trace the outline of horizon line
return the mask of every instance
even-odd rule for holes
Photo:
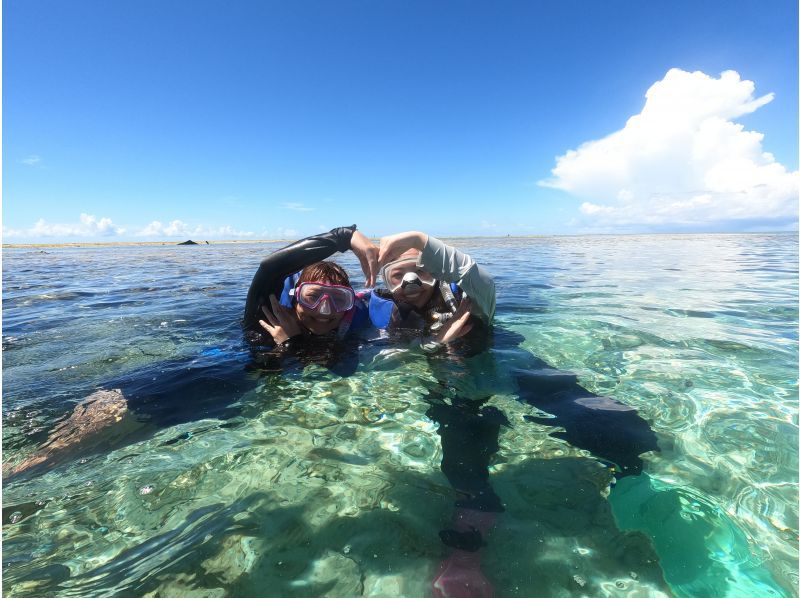
[[[447,235],[436,238],[444,239],[522,239],[570,237],[627,236],[667,236],[726,235],[781,234],[797,234],[799,230],[775,230],[773,231],[717,231],[695,232],[629,232],[607,233],[564,233],[517,235]],[[2,249],[24,248],[59,247],[106,247],[129,246],[180,246],[187,241],[165,240],[159,241],[75,241],[54,243],[42,242],[20,243],[2,243]],[[194,241],[198,245],[258,243],[262,244],[271,243],[292,242],[298,240],[293,238],[283,238],[279,239],[226,239]],[[370,240],[380,240],[381,237],[370,236]]]

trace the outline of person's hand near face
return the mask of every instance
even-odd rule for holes
[[[435,341],[439,343],[448,343],[464,336],[472,329],[473,324],[470,320],[470,313],[471,303],[469,298],[465,298],[461,302],[453,317],[445,323],[435,337]]]
[[[265,320],[259,320],[259,325],[271,335],[276,345],[281,345],[291,338],[298,335],[302,334],[302,329],[299,321],[293,310],[286,308],[279,303],[275,295],[270,295],[271,310],[264,306],[260,309],[265,316]]]

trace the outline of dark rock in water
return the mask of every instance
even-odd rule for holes
[[[205,243],[208,245],[210,245],[209,241],[206,240]]]
[[[185,241],[177,244],[180,245],[195,245],[199,244],[191,240],[186,240],[188,241]]]

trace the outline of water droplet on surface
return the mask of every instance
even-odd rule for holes
[[[638,574],[635,572],[630,572],[629,575],[631,578],[631,579],[635,580],[638,578]]]
[[[10,523],[14,524],[18,522],[23,519],[23,514],[19,511],[15,511],[10,515],[9,519]]]
[[[349,554],[351,550],[351,546],[349,545],[345,545],[343,549],[343,553],[345,554]]]
[[[626,584],[622,581],[621,580],[617,580],[615,583],[615,586],[620,589],[624,589],[626,588]]]
[[[150,485],[144,485],[146,486],[142,486],[139,490],[140,495],[147,495],[153,492],[154,488],[154,486]]]

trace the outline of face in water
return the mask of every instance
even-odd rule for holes
[[[326,334],[338,328],[346,312],[353,307],[355,296],[352,288],[338,285],[333,285],[326,281],[320,282],[303,282],[295,290],[296,303],[295,308],[296,315],[303,326],[313,334],[318,335]]]
[[[422,308],[430,299],[434,291],[435,280],[432,274],[416,264],[420,252],[413,249],[402,254],[400,258],[385,265],[381,272],[385,284],[396,302],[410,304],[417,308]]]

